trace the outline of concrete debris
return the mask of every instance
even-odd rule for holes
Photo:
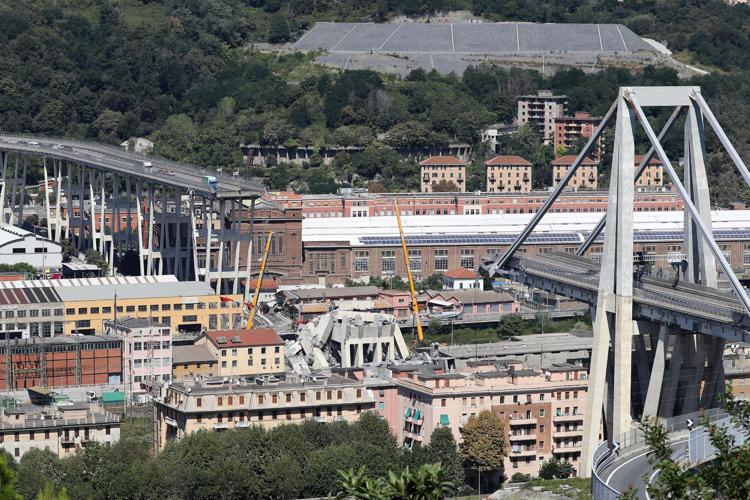
[[[299,331],[296,339],[286,343],[287,362],[295,373],[306,374],[313,370],[324,370],[334,367],[349,368],[380,364],[408,359],[410,354],[395,317],[387,314],[345,310],[333,310],[304,325]]]

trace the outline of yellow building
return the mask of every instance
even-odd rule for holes
[[[172,379],[174,380],[197,376],[208,376],[210,377],[218,375],[218,365],[217,360],[213,353],[204,345],[173,345],[172,352]]]
[[[657,158],[652,158],[647,165],[641,175],[636,181],[636,187],[658,187],[663,186],[663,163]],[[637,169],[644,158],[644,155],[635,155],[635,168]]]
[[[301,381],[289,381],[266,375],[253,382],[234,382],[230,380],[193,380],[173,383],[167,389],[164,398],[155,400],[157,416],[158,439],[157,448],[162,450],[170,440],[179,439],[198,430],[221,430],[247,427],[254,425],[269,428],[284,424],[301,423],[307,418],[323,422],[342,421],[353,422],[365,411],[374,410],[375,400],[362,381],[333,374],[327,377],[321,376],[311,377]]]
[[[587,189],[592,190],[597,189],[598,175],[597,169],[598,163],[590,158],[585,157],[566,186],[566,188],[575,190],[582,189]],[[574,155],[567,155],[555,159],[552,163],[553,182],[553,186],[557,186],[563,179],[576,158]]]
[[[218,362],[218,370],[216,375],[223,377],[272,374],[277,374],[285,372],[285,359],[284,342],[274,330],[266,328],[258,328],[251,330],[240,329],[212,331],[206,333],[196,341],[196,346],[205,346]]]
[[[229,300],[222,300],[205,282],[179,282],[173,275],[144,277],[76,279],[51,281],[64,306],[64,319],[63,334],[68,335],[74,333],[91,334],[103,331],[103,322],[117,317],[149,318],[171,328],[175,331],[195,331],[242,326],[242,295],[228,295]]]
[[[450,191],[461,192],[465,192],[466,163],[453,156],[432,156],[420,162],[421,192],[426,193],[434,192],[442,183],[443,187],[437,190],[446,191],[445,187],[450,186]]]
[[[526,193],[531,191],[532,185],[532,164],[527,160],[519,156],[509,155],[499,155],[485,162],[488,192],[519,192]]]

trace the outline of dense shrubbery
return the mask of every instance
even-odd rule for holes
[[[324,497],[337,491],[341,477],[338,472],[365,466],[370,478],[387,478],[390,471],[398,473],[407,466],[414,472],[423,464],[442,462],[441,478],[460,487],[463,483],[463,471],[457,447],[449,430],[442,428],[435,431],[430,445],[407,450],[399,447],[386,422],[373,414],[366,413],[354,424],[339,422],[328,424],[309,421],[301,425],[286,425],[267,431],[257,427],[221,432],[199,432],[169,446],[153,457],[149,454],[147,428],[134,433],[132,428],[125,429],[123,440],[111,448],[96,446],[87,447],[74,456],[61,460],[49,451],[34,450],[26,454],[15,468],[15,489],[25,498],[34,498],[44,486],[51,483],[56,491],[66,490],[70,498],[192,498],[279,498]]]

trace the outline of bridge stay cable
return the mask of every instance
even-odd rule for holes
[[[746,311],[750,314],[750,299],[713,237],[713,233],[705,224],[698,210],[678,176],[650,124],[634,93],[630,92],[625,94],[625,98],[635,113],[644,131],[655,149],[657,154],[681,198],[688,213],[730,282],[736,294],[743,304]]]
[[[564,177],[547,199],[543,205],[504,254],[499,258],[495,257],[485,260],[480,268],[491,277],[497,274],[529,236],[563,191],[570,180],[574,176],[577,169],[594,147],[605,128],[609,120],[617,108],[618,101],[615,100],[600,123],[567,171]]]
[[[578,248],[574,254],[578,256],[583,256],[601,233],[605,226],[607,217],[605,213],[583,243]],[[660,132],[658,137],[660,141],[671,128],[674,123],[683,109],[683,106],[677,106]],[[636,183],[654,156],[656,151],[653,145],[644,157],[637,170],[635,176]]]

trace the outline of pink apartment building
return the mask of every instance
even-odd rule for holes
[[[172,366],[172,333],[171,328],[146,318],[124,318],[105,322],[105,332],[109,335],[114,335],[122,338],[123,381],[127,390],[135,394],[146,392],[150,381],[157,382],[167,382],[171,380]]]
[[[580,457],[583,434],[583,412],[588,382],[586,368],[565,363],[555,364],[543,370],[524,369],[521,362],[510,361],[503,365],[496,365],[490,362],[476,364],[460,373],[448,373],[415,367],[393,368],[393,379],[398,387],[398,422],[392,424],[400,441],[407,447],[416,443],[427,444],[434,429],[441,425],[451,429],[456,439],[460,441],[462,427],[467,420],[485,410],[492,411],[503,421],[506,437],[505,474],[509,476],[517,472],[536,476],[541,463],[554,456],[570,462],[578,473],[580,465]]]

